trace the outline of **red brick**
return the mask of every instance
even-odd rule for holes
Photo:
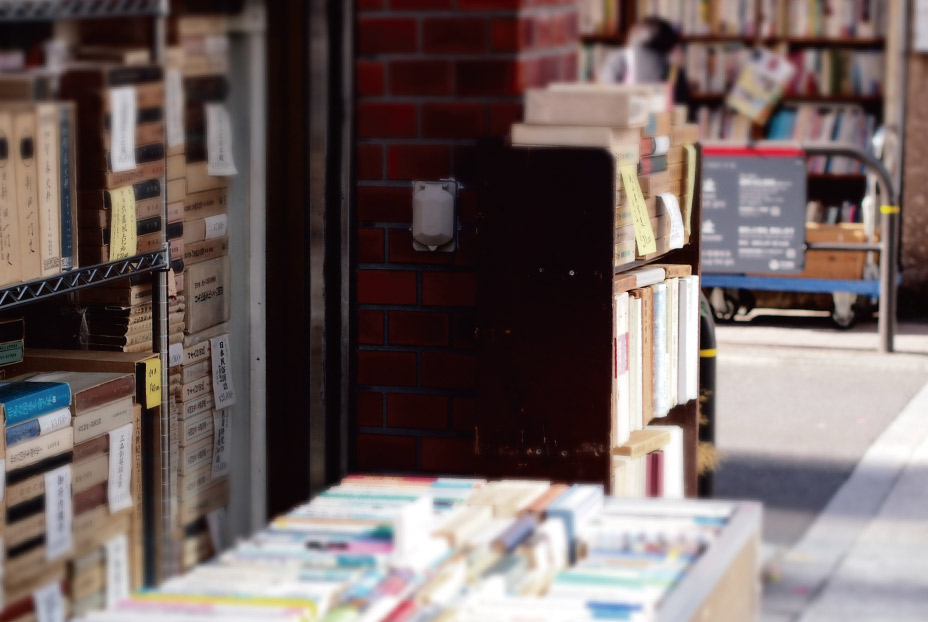
[[[475,314],[470,311],[465,313],[455,313],[453,316],[453,347],[460,349],[473,349],[476,345],[476,338],[475,333],[476,321]]]
[[[359,351],[358,356],[358,384],[363,385],[392,386],[416,386],[417,382],[416,365],[416,352],[399,352]]]
[[[388,178],[395,180],[413,180],[417,179],[435,180],[449,176],[450,172],[450,147],[442,145],[389,145],[388,150]]]
[[[390,0],[390,8],[394,10],[438,10],[451,8],[451,0]]]
[[[478,244],[475,231],[462,231],[458,233],[459,246],[454,255],[454,263],[457,266],[470,267],[476,266],[478,261]]]
[[[357,466],[363,472],[392,471],[411,471],[417,468],[416,441],[415,437],[387,435],[359,434],[357,438]]]
[[[358,221],[385,222],[411,222],[412,188],[386,187],[376,187],[362,186],[357,189]]]
[[[461,96],[481,97],[486,96],[510,96],[519,94],[523,91],[520,75],[519,61],[512,59],[482,59],[478,60],[462,60],[457,62],[455,78],[456,93]]]
[[[504,136],[509,135],[512,123],[522,122],[524,116],[524,110],[522,102],[504,103],[494,103],[490,105],[490,122],[489,133],[493,136]]]
[[[358,270],[357,289],[358,304],[416,304],[416,272],[398,272],[386,270]]]
[[[407,263],[437,265],[451,265],[453,258],[453,254],[441,252],[418,251],[414,249],[412,233],[407,229],[391,229],[389,233],[389,263]]]
[[[476,190],[466,189],[461,191],[458,203],[458,215],[461,223],[472,225],[477,223],[477,213],[478,207]]]
[[[435,352],[423,352],[421,366],[422,386],[435,388],[458,389],[471,389],[475,387],[476,381],[476,356],[468,354],[458,354]]]
[[[358,0],[358,7],[359,11],[370,11],[379,10],[383,8],[384,4],[384,0]]]
[[[422,304],[428,306],[452,306],[465,307],[474,306],[476,299],[476,276],[472,273],[453,273],[427,272],[422,274]]]
[[[383,424],[383,397],[381,393],[369,392],[359,392],[357,399],[357,425],[368,427],[381,427]]]
[[[561,80],[566,81],[576,81],[578,74],[578,59],[576,53],[567,53],[562,58]]]
[[[382,311],[370,310],[358,310],[358,342],[367,345],[384,345],[384,314]]]
[[[376,144],[362,144],[358,146],[357,159],[357,173],[359,179],[368,180],[379,180],[383,178],[383,149],[382,145]]]
[[[487,51],[488,37],[488,29],[486,20],[475,18],[429,18],[424,20],[422,40],[423,51],[429,54],[479,54]]]
[[[378,96],[385,94],[385,68],[383,63],[370,61],[359,61],[356,65],[356,90],[358,95],[363,96]]]
[[[359,262],[364,263],[382,263],[384,260],[384,230],[377,228],[358,228],[358,250],[357,257]]]
[[[449,318],[446,314],[414,312],[401,312],[395,311],[389,313],[388,339],[391,345],[436,346],[447,346],[449,342]]]
[[[423,438],[421,442],[421,469],[426,472],[435,473],[462,474],[474,474],[477,466],[474,441],[470,439],[428,438]]]
[[[520,8],[529,3],[527,0],[458,0],[458,8],[461,10],[511,10]]]
[[[477,138],[485,135],[487,114],[485,105],[477,103],[440,102],[440,103],[425,103],[422,108],[422,135],[426,138],[437,138],[460,139]]]
[[[435,60],[405,60],[391,62],[389,66],[389,89],[392,94],[399,95],[449,95],[452,91],[452,65],[449,61]]]
[[[454,159],[453,173],[456,179],[467,183],[476,181],[477,172],[477,149],[472,146],[455,146],[453,151]]]
[[[439,430],[446,429],[448,424],[448,398],[441,396],[415,395],[405,394],[388,394],[387,399],[387,426],[395,428],[409,428]]]
[[[476,424],[476,400],[473,398],[457,397],[453,398],[452,411],[453,426],[456,431],[468,431],[473,432]]]
[[[417,106],[412,103],[370,102],[361,101],[357,104],[358,136],[362,138],[415,138],[418,134],[418,115]]]
[[[362,55],[370,55],[390,53],[413,53],[418,51],[418,25],[416,19],[406,18],[385,18],[361,17],[358,21],[358,52]]]
[[[495,52],[515,52],[523,49],[523,41],[524,35],[523,28],[523,24],[530,23],[528,20],[522,20],[515,18],[497,18],[492,21],[491,30],[491,49]]]

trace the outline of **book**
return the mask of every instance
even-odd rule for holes
[[[132,417],[134,402],[132,397],[123,397],[102,405],[97,408],[89,410],[74,418],[74,433],[75,443],[83,443],[99,436],[108,434],[109,432],[132,422]],[[133,386],[133,395],[136,390]]]
[[[639,148],[641,157],[660,155],[667,155],[671,146],[671,140],[670,136],[662,135],[664,136],[644,136],[640,138],[640,146]]]
[[[516,123],[511,128],[512,144],[517,145],[578,146],[611,149],[621,148],[624,155],[620,164],[632,163],[638,159],[638,151],[630,149],[640,141],[640,132],[637,128],[605,127],[574,125],[551,125]]]
[[[71,426],[72,414],[69,406],[6,428],[6,447],[11,448],[28,440]]]
[[[669,383],[667,336],[667,287],[665,283],[658,283],[651,286],[653,293],[653,351],[654,355],[653,376],[654,382],[653,417],[665,417],[669,411]]]
[[[667,170],[668,166],[666,156],[662,155],[652,156],[642,157],[638,165],[638,175],[644,175],[661,172]]]
[[[59,130],[58,135],[59,155],[58,159],[59,165],[60,237],[61,271],[69,271],[78,266],[76,175],[76,123],[74,105],[62,103],[59,107]]]
[[[73,432],[71,428],[64,428],[44,436],[40,436],[20,444],[8,451],[6,457],[6,466],[7,472],[23,469],[51,457],[71,452],[73,445]]]
[[[628,438],[630,430],[629,347],[629,295],[624,292],[614,296],[614,348],[613,399],[612,434],[611,446],[616,447],[625,443]]]
[[[22,274],[22,279],[27,281],[39,278],[43,275],[40,245],[39,206],[37,168],[35,164],[37,142],[36,135],[36,117],[34,107],[28,106],[15,107],[13,119],[14,164],[16,179],[16,195],[19,208],[18,212]]]
[[[630,293],[628,302],[629,308],[628,374],[629,394],[629,432],[641,429],[643,424],[642,379],[643,370],[642,335],[642,300]]]
[[[188,194],[183,198],[185,220],[194,220],[227,213],[227,187],[201,192]]]
[[[0,108],[0,286],[16,283],[22,280],[21,235],[19,231],[19,218],[20,206],[17,201],[17,187],[15,173],[16,145],[13,128],[13,114],[11,110]]]
[[[193,264],[218,258],[227,255],[229,251],[229,242],[228,237],[221,237],[215,239],[205,240],[198,242],[194,242],[184,245],[184,261],[185,267]]]
[[[230,299],[228,290],[230,274],[230,267],[228,255],[194,264],[186,268],[189,290],[189,296],[186,309],[185,332],[189,334],[197,332],[229,320],[230,316]]]
[[[647,121],[648,103],[646,98],[628,92],[607,90],[592,90],[586,91],[529,89],[526,93],[525,106],[525,122],[529,124],[570,125],[631,128],[644,126]]]
[[[71,393],[67,384],[56,382],[36,382],[15,381],[0,385],[0,406],[3,412],[5,426],[10,427],[63,408],[68,406],[71,401]]]
[[[220,238],[227,238],[228,234],[228,218],[227,214],[217,214],[217,215],[195,220],[186,220],[183,224],[183,238],[185,246],[191,244],[208,240]]]
[[[229,185],[229,177],[216,177],[208,174],[206,162],[188,164],[186,172],[186,193],[190,194],[225,188]],[[180,196],[178,200],[183,200]]]
[[[62,265],[61,252],[61,215],[59,165],[60,167],[60,112],[57,104],[45,103],[36,105],[36,135],[37,141],[35,157],[38,205],[39,243],[39,251],[41,259],[41,276],[52,276],[61,272]]]

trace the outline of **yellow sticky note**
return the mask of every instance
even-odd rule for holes
[[[137,233],[136,210],[134,191],[132,186],[127,186],[110,191],[111,206],[109,253],[110,262],[127,258],[135,255],[137,247]]]
[[[636,164],[620,165],[622,179],[628,204],[631,209],[639,255],[645,255],[656,252],[657,246],[646,204],[638,182]]]
[[[145,377],[145,405],[148,409],[157,407],[161,405],[162,386],[161,371],[161,360],[157,356],[144,361]]]
[[[692,207],[695,194],[696,172],[697,157],[696,150],[694,145],[685,145],[687,157],[687,177],[686,182],[687,184],[686,201],[684,217],[684,224],[687,237],[691,234]]]

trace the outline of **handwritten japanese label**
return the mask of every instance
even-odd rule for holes
[[[214,407],[219,410],[229,407],[237,403],[233,383],[230,363],[229,334],[210,339],[213,382]]]
[[[233,160],[232,149],[232,139],[231,118],[225,106],[218,103],[205,104],[207,133],[207,171],[210,176],[229,176],[238,174]]]
[[[131,492],[132,450],[133,424],[129,423],[109,433],[110,446],[109,451],[108,496],[110,513],[114,513],[132,507],[133,501]]]
[[[657,247],[647,207],[637,177],[636,165],[631,164],[620,167],[623,184],[628,203],[631,208],[639,255],[645,255],[656,252]]]
[[[112,172],[122,172],[136,169],[135,144],[135,129],[137,122],[137,102],[135,88],[131,86],[109,88],[111,119],[110,127],[111,135],[111,144],[110,163]]]
[[[72,469],[71,465],[65,465],[44,475],[45,485],[46,558],[50,561],[71,552],[73,545],[73,536]]]

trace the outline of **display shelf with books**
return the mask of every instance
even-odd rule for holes
[[[165,270],[170,266],[166,249],[153,252],[140,254],[126,259],[80,268],[54,276],[5,287],[0,290],[0,311],[38,301],[63,294],[93,287],[102,284],[116,282],[134,275],[148,274]]]
[[[684,111],[669,104],[664,87],[589,87],[558,85],[527,93],[525,122],[512,126],[512,145],[486,144],[478,194],[478,240],[481,258],[477,308],[478,361],[476,443],[479,473],[495,477],[536,477],[599,482],[622,496],[676,496],[695,495],[698,418],[698,296],[700,244],[699,159],[695,125],[686,123]]]
[[[95,19],[100,18],[134,16],[161,16],[168,13],[168,0],[4,0],[0,5],[0,21],[50,21],[82,18]]]

